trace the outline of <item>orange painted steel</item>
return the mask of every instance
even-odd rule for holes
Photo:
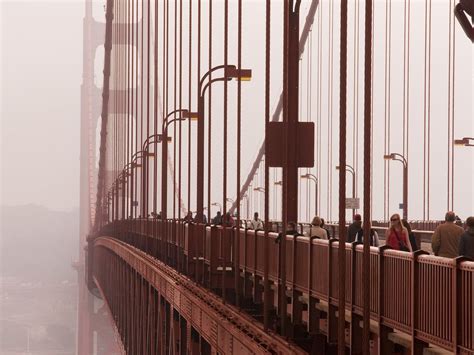
[[[459,353],[472,354],[474,350],[474,262],[460,258],[449,259],[428,255],[424,252],[409,253],[383,248],[370,247],[370,278],[371,282],[370,313],[371,319],[377,323],[377,334],[387,334],[394,331],[402,332],[411,337],[412,348],[422,349],[430,344]],[[333,239],[329,241],[299,236],[295,237],[287,235],[286,260],[287,274],[286,285],[293,295],[288,307],[290,319],[306,327],[311,333],[325,331],[329,344],[337,339],[336,329],[331,326],[337,323],[338,285],[338,265],[337,261],[338,241]],[[142,257],[163,259],[162,252],[166,239],[159,234],[161,223],[174,224],[177,230],[183,229],[183,238],[178,240],[176,258],[183,258],[181,265],[172,260],[178,271],[206,287],[215,288],[222,282],[222,273],[215,272],[225,258],[228,268],[235,263],[230,241],[223,238],[223,227],[172,221],[150,220],[129,220],[110,224],[103,230],[107,235],[111,235],[142,250]],[[240,237],[239,274],[247,288],[254,301],[263,302],[261,287],[254,287],[264,274],[264,260],[265,232],[233,228],[232,238]],[[346,320],[355,328],[359,327],[357,320],[362,318],[363,305],[362,288],[362,245],[357,243],[346,243]],[[270,232],[267,243],[269,262],[268,275],[270,284],[279,285],[279,246],[275,241],[279,234]],[[300,307],[303,298],[307,298],[306,303],[312,305],[310,309]],[[277,306],[277,298],[269,297],[272,308]],[[233,273],[225,287],[232,288]],[[349,346],[356,340],[352,338],[345,339]],[[320,322],[308,321],[314,317]],[[326,305],[326,310],[317,304]],[[321,324],[321,317],[327,320]]]
[[[156,312],[156,307],[171,308],[171,316],[177,311],[180,323],[186,321],[186,326],[194,328],[213,350],[223,354],[263,354],[267,353],[292,354],[305,354],[302,350],[284,340],[275,334],[264,331],[262,326],[255,323],[249,316],[245,316],[233,307],[223,303],[220,298],[196,284],[173,269],[142,251],[130,245],[109,237],[98,237],[92,243],[94,269],[92,273],[94,280],[100,287],[116,322],[127,352],[133,354],[151,354],[164,353],[157,349],[163,349],[167,353],[176,345],[181,353],[191,353],[192,344],[184,338],[180,338],[173,326],[169,329],[159,329],[160,311]],[[168,331],[174,333],[175,345],[170,343]],[[160,336],[163,332],[167,334],[165,340]],[[161,304],[157,305],[156,299],[160,300]],[[165,317],[170,317],[168,313]],[[161,345],[160,340],[164,341]]]

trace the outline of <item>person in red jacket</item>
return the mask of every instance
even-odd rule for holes
[[[399,214],[393,214],[390,219],[390,226],[385,233],[386,245],[390,246],[393,249],[402,251],[406,251],[413,252],[409,241],[409,237],[407,229],[402,225],[401,220]]]

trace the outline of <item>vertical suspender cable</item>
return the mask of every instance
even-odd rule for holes
[[[241,200],[241,194],[240,190],[241,186],[241,120],[241,93],[242,83],[240,79],[237,84],[237,150],[236,185],[237,189],[236,193],[237,209],[237,232],[240,228],[241,214],[240,202]],[[243,17],[242,8],[242,0],[238,0],[238,36],[237,43],[238,41],[237,58],[237,65],[239,72],[242,68],[242,15]],[[239,258],[240,240],[238,236],[236,239],[235,251],[236,265],[239,266]],[[241,303],[237,293],[237,306]]]
[[[223,206],[223,214],[225,215],[227,211],[227,157],[228,153],[227,148],[227,140],[228,118],[228,84],[227,79],[224,83],[223,122],[223,198],[222,202]],[[224,54],[224,66],[228,66],[228,8],[229,6],[228,1],[230,0],[225,0],[224,3]],[[236,272],[235,278],[240,277]]]
[[[188,107],[190,111],[192,107],[192,0],[189,0],[189,17],[188,52]],[[192,133],[191,120],[188,120],[188,150],[187,183],[187,193],[188,201],[187,206],[188,214],[191,210],[191,164],[192,142]]]
[[[223,115],[223,191],[222,195],[223,215],[225,216],[227,212],[227,157],[228,153],[227,146],[228,139],[227,135],[228,125],[228,82],[224,80]],[[228,0],[224,0],[224,54],[223,52],[224,59],[224,65],[228,66],[228,29],[229,21],[228,17],[229,5]],[[240,273],[236,271],[234,274],[234,289],[235,287],[237,305],[239,305],[240,287],[239,289],[240,277]],[[240,225],[238,225],[232,239],[233,241],[240,236]],[[239,270],[239,266],[237,258],[234,258],[234,270]],[[224,269],[222,290],[225,296],[225,267]]]
[[[210,85],[208,89],[208,121],[208,165],[207,188],[208,192],[207,205],[208,215],[209,221],[211,218],[211,185],[212,161],[211,157],[212,145],[211,141],[212,139],[212,85]],[[209,0],[209,25],[208,41],[209,49],[208,56],[209,72],[212,68],[212,11],[213,7],[212,0]],[[212,74],[209,75],[209,80],[212,80]]]
[[[452,48],[451,33],[452,12],[451,5],[451,1],[449,0],[449,10],[448,14],[449,18],[448,25],[448,91],[447,114],[447,151],[447,194],[446,192],[447,200],[447,210],[450,211],[450,203],[451,165],[451,151],[452,147],[451,142],[451,52]]]
[[[127,134],[127,156],[123,163],[131,162],[131,157],[133,154],[132,141],[134,118],[134,98],[136,91],[134,83],[134,67],[135,63],[134,58],[135,34],[135,29],[134,22],[135,18],[134,9],[135,9],[134,2],[136,0],[130,0],[130,14],[129,18],[130,26],[130,42],[131,44],[129,53],[130,59],[130,78],[129,83],[131,90],[130,94],[129,111],[129,120]],[[131,185],[132,177],[127,174],[126,172],[127,188],[126,200],[124,200],[124,204],[126,207],[126,215],[124,218],[131,216],[130,204],[127,202],[131,199],[132,195]],[[131,168],[130,172],[134,171]]]
[[[151,33],[151,0],[147,0],[147,94],[146,101],[147,105],[146,120],[147,120],[146,127],[146,137],[150,137],[150,77],[151,79],[150,70],[150,64],[151,56],[150,47],[151,41],[150,37]],[[146,219],[148,215],[149,203],[148,199],[149,191],[149,173],[148,164],[149,160],[147,155],[145,155],[144,161],[146,165],[144,168],[143,173],[145,174],[144,185],[145,192],[144,201],[145,209],[142,213]]]
[[[317,136],[317,145],[318,149],[317,162],[318,172],[317,170],[318,182],[318,188],[321,184],[322,172],[322,79],[323,75],[322,66],[322,56],[323,38],[322,34],[323,30],[323,18],[322,14],[323,8],[323,2],[321,2],[319,11],[318,16],[318,101]],[[321,211],[321,194],[318,194],[318,211]],[[328,214],[325,215],[328,217]]]
[[[454,185],[454,148],[453,144],[454,140],[454,71],[455,49],[455,32],[453,16],[454,17],[453,7],[454,5],[452,0],[449,0],[449,29],[448,33],[449,35],[448,39],[449,43],[448,60],[448,137],[447,141],[448,145],[448,176],[447,207],[448,210],[452,210],[454,198],[453,199]]]
[[[452,100],[451,105],[452,129],[451,130],[451,173],[452,177],[451,192],[451,209],[454,210],[454,188],[455,184],[454,179],[454,139],[455,117],[455,78],[456,44],[456,37],[455,22],[453,18],[453,11],[450,11],[451,15],[452,27],[452,68],[451,66],[452,71],[451,78],[452,76],[451,97]],[[455,7],[454,0],[453,0],[452,6]]]
[[[371,51],[372,51],[371,72],[371,90],[373,93],[374,79],[374,62],[375,60],[373,55],[374,51],[374,43],[375,23],[373,20],[372,24]],[[374,153],[373,155],[374,145],[374,137],[371,132],[371,155],[370,166],[373,167]],[[374,117],[373,113],[374,109],[374,95],[371,95],[371,104],[370,102],[371,110],[371,127],[373,127]],[[370,190],[370,215],[373,219],[373,198],[372,187]],[[376,2],[372,1],[372,18],[376,17],[375,16],[375,3]],[[371,181],[373,181],[373,169],[371,169],[370,175],[371,177]],[[358,168],[355,175],[357,180],[357,174]],[[356,193],[358,190],[356,184]],[[358,159],[357,161],[357,168],[358,166]]]
[[[340,112],[339,129],[340,133],[339,142],[339,216],[339,234],[338,257],[338,266],[339,298],[338,307],[340,315],[338,319],[338,355],[345,355],[345,315],[344,317],[346,298],[346,253],[345,249],[346,235],[345,217],[346,179],[346,145],[347,131],[346,133],[347,109],[347,25],[348,0],[341,0],[341,7],[340,44],[340,69],[339,98]]]
[[[358,141],[359,119],[359,22],[359,13],[360,1],[356,0],[354,4],[354,47],[353,80],[353,133],[353,153],[352,160],[355,173],[358,172]],[[356,196],[355,191],[352,196]]]
[[[331,221],[332,219],[332,175],[333,157],[332,148],[333,140],[332,133],[333,105],[333,63],[334,53],[333,48],[334,46],[333,41],[334,37],[333,33],[334,23],[334,4],[332,0],[329,5],[329,20],[328,35],[329,49],[328,54],[329,58],[328,63],[329,67],[328,78],[328,151],[328,172],[327,170],[328,178],[328,192],[327,196],[328,202],[328,216]]]
[[[158,9],[158,0],[155,0],[155,13],[154,36],[154,98],[153,103],[154,101],[154,115],[153,134],[156,136],[158,133],[158,93],[159,89],[158,84],[158,14],[159,16]],[[154,140],[154,152],[155,156],[153,160],[154,164],[153,169],[153,211],[156,215],[157,211],[157,188],[158,184],[157,180],[158,166],[158,150],[157,152],[158,144],[156,137]]]
[[[164,93],[165,101],[163,113],[164,113],[164,121],[170,110],[169,105],[170,100],[169,95],[170,78],[169,71],[170,42],[169,37],[169,19],[170,5],[169,0],[166,0],[166,10],[165,14],[166,18],[165,23],[166,23],[165,38],[166,44],[165,59],[165,79],[166,84],[164,87]],[[169,214],[164,212],[168,210],[168,199],[162,202],[166,205],[162,207],[162,213],[161,213],[163,221],[164,231],[166,234],[167,246],[168,244],[168,238],[166,226],[166,220]],[[169,189],[167,184],[166,188],[166,194],[168,197],[168,191]],[[168,171],[167,167],[165,173],[168,178]],[[164,156],[161,159],[166,159]],[[166,153],[162,152],[163,155]],[[161,178],[164,179],[164,176]],[[165,193],[163,190],[162,193]]]
[[[424,120],[423,139],[424,143],[423,150],[423,220],[427,220],[428,213],[427,210],[428,189],[427,188],[427,176],[429,172],[427,163],[428,159],[428,92],[429,70],[428,62],[429,64],[429,57],[428,53],[429,49],[428,34],[428,5],[430,0],[425,1],[424,18],[425,18],[424,25],[424,76],[423,99],[424,104],[423,115]]]
[[[182,59],[183,55],[183,1],[179,0],[179,21],[180,25],[179,36],[179,107],[182,108],[183,104],[182,90],[183,82],[182,69],[183,63]],[[178,172],[178,199],[179,203],[178,210],[178,220],[181,220],[182,202],[182,148],[183,144],[182,139],[182,123],[183,122],[179,121],[179,141],[178,164],[179,169]],[[191,113],[191,108],[189,105],[188,109]],[[178,252],[178,257],[180,255]]]
[[[175,0],[173,9],[174,11],[174,44],[173,69],[174,73],[173,86],[173,108],[174,110],[178,109],[178,102],[177,91],[178,87],[177,79],[178,81],[177,70],[177,24],[178,20],[177,16],[178,12],[177,10],[178,4],[178,0]],[[176,181],[176,169],[177,141],[177,125],[176,122],[173,126],[173,171],[172,169],[173,177],[173,219],[177,218],[176,217],[176,188],[177,190]],[[177,116],[175,113],[175,119]]]
[[[363,228],[364,239],[363,252],[363,344],[363,354],[370,354],[370,346],[369,342],[370,336],[370,236],[371,228],[370,223],[371,219],[371,163],[371,139],[372,133],[371,120],[372,72],[372,21],[373,16],[372,11],[372,0],[366,0],[365,33],[365,63],[364,86],[364,184],[363,219],[364,223]]]
[[[411,16],[411,4],[410,0],[405,0],[405,13],[404,17],[405,23],[404,54],[404,97],[403,102],[404,110],[403,115],[404,119],[403,130],[403,140],[404,144],[403,149],[403,154],[406,159],[409,160],[409,131],[410,97],[410,44],[411,30],[410,26]],[[407,200],[407,205],[409,205]],[[407,208],[404,206],[405,210]]]
[[[430,177],[431,155],[431,50],[432,28],[431,22],[432,18],[432,0],[429,0],[429,6],[428,21],[429,25],[428,50],[428,77],[427,112],[427,146],[427,214],[426,216],[427,220],[430,220]]]
[[[144,14],[144,2],[142,2],[141,9],[141,38],[140,61],[141,66],[140,73],[140,139],[137,143],[137,151],[139,151],[142,143],[144,139],[143,140],[144,126],[144,63],[145,59],[144,52],[144,21],[145,23]],[[141,176],[142,178],[144,172],[144,168],[145,158],[142,158],[142,163]],[[141,197],[142,200],[144,198],[143,193],[143,189],[140,185]],[[137,188],[138,190],[138,182],[143,180],[137,178]],[[143,218],[143,212],[140,207],[140,214]],[[137,176],[138,178],[138,170],[137,171]],[[138,210],[138,204],[137,207]]]
[[[197,83],[201,82],[200,81],[201,65],[201,1],[203,0],[198,0],[197,19],[197,68],[196,72],[197,76]],[[197,198],[197,202],[198,202],[196,206],[197,211],[203,210],[203,206],[199,206],[199,198]],[[198,99],[200,96],[199,85],[197,85],[198,87]],[[200,171],[198,165],[196,171]],[[199,196],[200,192],[197,191],[196,192]],[[203,218],[203,216],[198,216],[199,218]],[[200,119],[204,119],[204,117],[200,117]],[[199,215],[199,212],[196,214]],[[199,141],[198,144],[199,146]]]
[[[136,39],[135,64],[136,62],[135,71],[136,88],[137,92],[135,98],[136,99],[135,106],[136,104],[135,135],[135,148],[134,153],[137,153],[139,150],[138,146],[139,138],[139,115],[140,117],[140,126],[141,124],[141,112],[139,110],[139,98],[142,87],[139,74],[140,69],[139,57],[141,60],[139,53],[141,49],[140,41],[139,28],[140,24],[139,15],[139,1],[137,0],[135,13],[136,15]],[[138,201],[138,168],[136,168],[132,170],[133,172],[133,196],[132,205],[133,217],[137,218],[138,209],[136,208],[135,201]]]
[[[270,323],[269,314],[271,301],[269,296],[270,286],[268,278],[269,268],[268,234],[271,226],[269,220],[269,170],[268,161],[265,159],[265,187],[264,218],[265,223],[264,228],[265,231],[264,260],[264,329],[268,331]],[[265,129],[270,121],[270,54],[271,36],[270,38],[271,30],[271,4],[270,0],[266,0],[265,43],[265,121]],[[248,196],[247,201],[248,204],[250,195]]]

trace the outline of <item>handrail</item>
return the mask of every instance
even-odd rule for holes
[[[370,269],[372,284],[370,306],[373,319],[383,319],[383,324],[379,322],[379,327],[388,327],[411,336],[413,340],[429,343],[456,352],[463,348],[474,352],[474,304],[470,302],[456,302],[461,299],[472,299],[474,287],[474,261],[468,261],[462,258],[450,259],[429,255],[422,251],[411,253],[383,248],[370,247]],[[182,229],[180,238],[160,238],[162,220],[127,220],[110,224],[104,232],[120,236],[126,242],[159,259],[165,259],[163,250],[167,249],[163,243],[172,240],[176,255],[166,255],[166,261],[180,255],[185,264],[174,262],[178,271],[185,273],[192,269],[188,276],[192,278],[202,274],[200,270],[207,265],[215,270],[226,260],[226,265],[240,265],[245,274],[251,273],[257,278],[263,277],[263,246],[267,245],[269,258],[269,277],[271,282],[279,283],[278,232],[269,232],[268,237],[272,242],[265,242],[265,233],[244,228],[208,227],[197,233],[197,227],[203,225],[178,221],[165,221],[177,226],[168,230],[172,233]],[[333,306],[337,308],[337,273],[333,271],[337,266],[337,254],[338,242],[335,238],[328,241],[301,236],[287,235],[287,287]],[[346,308],[348,312],[361,312],[363,303],[361,285],[362,245],[346,243],[346,264],[349,268],[347,281]],[[232,241],[224,241],[225,234],[220,231],[235,229],[231,236],[241,235],[239,260],[234,264],[235,253],[231,252]],[[215,248],[225,242],[230,243],[228,248]],[[318,270],[308,275],[308,270]],[[200,275],[196,281],[201,282]]]

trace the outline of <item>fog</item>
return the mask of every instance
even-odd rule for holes
[[[0,354],[76,354],[77,275],[71,264],[77,259],[78,246],[80,85],[82,73],[82,22],[84,6],[82,1],[0,1],[1,38],[0,53],[1,146],[0,151],[1,190],[0,195]]]

